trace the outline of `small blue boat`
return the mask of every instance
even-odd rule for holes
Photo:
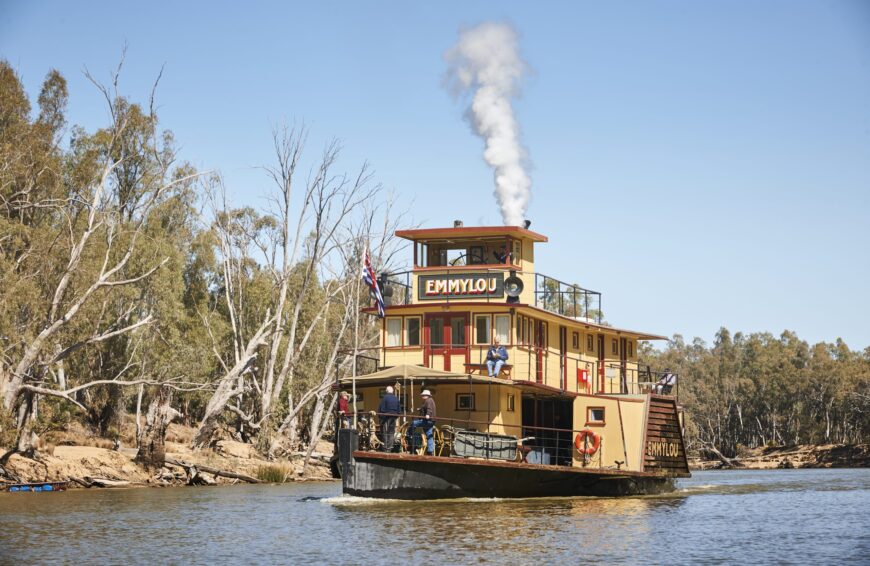
[[[62,491],[66,490],[68,482],[37,482],[35,483],[23,483],[0,485],[0,491],[15,492],[43,492]]]

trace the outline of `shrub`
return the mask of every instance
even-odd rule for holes
[[[256,468],[255,475],[260,481],[268,483],[285,483],[292,474],[293,470],[291,467],[283,465],[264,465]]]

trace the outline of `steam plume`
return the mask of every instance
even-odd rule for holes
[[[522,225],[531,194],[531,180],[525,169],[526,152],[519,142],[519,130],[511,101],[518,93],[525,66],[518,52],[517,34],[513,27],[504,23],[485,22],[475,27],[461,31],[457,43],[444,54],[448,64],[447,79],[455,94],[472,94],[466,116],[475,132],[485,141],[484,159],[493,168],[496,196],[505,225]]]

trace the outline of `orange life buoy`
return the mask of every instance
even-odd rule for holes
[[[585,455],[592,455],[596,453],[600,447],[601,437],[590,430],[582,430],[575,437],[574,445],[578,452]],[[587,445],[585,441],[588,435],[592,442]]]

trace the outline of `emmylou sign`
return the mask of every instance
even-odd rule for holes
[[[472,273],[441,275],[421,275],[418,279],[418,300],[431,300],[461,298],[500,298],[504,296],[504,273]]]

